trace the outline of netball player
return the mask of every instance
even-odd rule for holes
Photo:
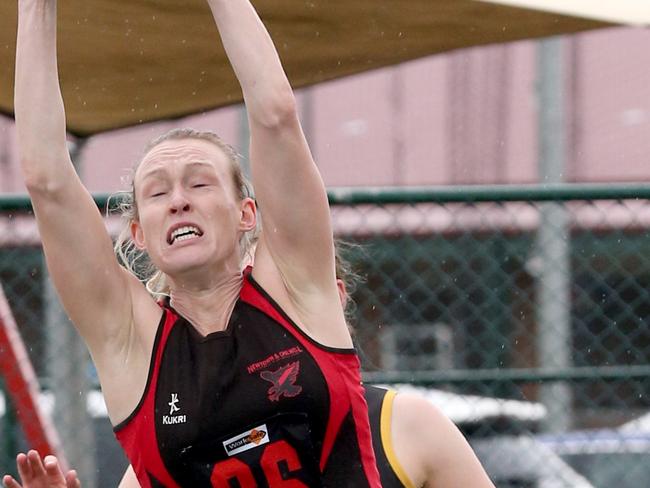
[[[365,395],[368,405],[374,451],[383,488],[414,488],[418,487],[453,488],[460,486],[470,486],[478,488],[490,488],[494,487],[465,439],[453,423],[428,401],[411,393],[397,393],[391,390],[365,385]],[[55,457],[49,456],[43,464],[33,450],[28,456],[21,454],[17,462],[23,483],[22,488],[80,488],[79,480],[74,472],[68,472],[64,478]],[[337,253],[336,260],[339,292],[340,298],[346,309],[349,302],[346,287],[354,286],[354,274],[350,273],[349,264]],[[129,466],[118,488],[140,488],[133,469]],[[20,484],[5,476],[5,485],[9,488],[21,488]]]
[[[460,432],[442,413],[425,399],[410,393],[401,393],[372,386],[366,386],[366,392],[375,454],[383,488],[411,488],[422,487],[451,488],[462,486],[493,488],[493,485]],[[17,464],[23,485],[9,477],[5,477],[5,487],[10,488],[77,488],[81,486],[75,472],[71,471],[64,476],[55,457],[49,456],[42,462],[35,451],[19,455]],[[133,470],[129,466],[118,488],[141,488]]]
[[[87,344],[96,367],[112,425],[142,487],[161,487],[291,486],[378,487],[380,483],[373,453],[359,367],[337,292],[332,233],[326,192],[300,127],[294,97],[268,33],[248,0],[207,0],[224,47],[243,91],[251,133],[250,152],[253,181],[263,214],[258,215],[254,201],[249,197],[237,162],[228,146],[212,134],[179,129],[151,143],[135,170],[127,226],[128,240],[117,242],[126,260],[141,252],[154,267],[146,286],[117,260],[99,211],[75,172],[66,147],[65,116],[56,68],[56,0],[18,0],[19,12],[15,92],[15,110],[21,166],[34,209],[51,278],[68,315]],[[258,217],[263,224],[252,269],[242,269],[248,235],[256,230]]]

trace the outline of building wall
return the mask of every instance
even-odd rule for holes
[[[461,50],[322,84],[298,92],[305,129],[327,186],[487,184],[496,183],[532,183],[540,181],[538,168],[536,76],[536,41],[514,43]],[[565,179],[572,182],[645,181],[650,177],[650,167],[647,163],[650,152],[650,35],[649,29],[613,28],[563,38],[566,77],[565,88],[568,145]],[[105,192],[123,188],[122,180],[139,157],[142,146],[158,134],[176,125],[214,129],[245,153],[242,108],[230,107],[176,121],[150,124],[97,136],[89,140],[79,158],[82,176],[91,191]],[[0,192],[24,192],[16,165],[15,133],[11,120],[0,119]]]

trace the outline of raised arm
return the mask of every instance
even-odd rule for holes
[[[268,249],[273,261],[277,265],[290,292],[294,297],[307,294],[311,291],[325,292],[337,301],[334,268],[334,256],[330,216],[326,192],[300,126],[294,96],[270,36],[248,0],[209,0],[226,52],[241,85],[248,114],[251,136],[250,153],[254,186],[262,217],[262,240],[256,262],[264,264],[264,251]]]
[[[50,180],[56,180],[62,169],[72,167],[66,145],[65,118],[63,103],[58,80],[56,46],[56,0],[19,0],[19,16],[16,61],[15,98],[14,102],[21,161],[28,188],[48,184]],[[64,174],[61,179],[69,175]]]
[[[120,335],[130,321],[129,279],[119,266],[112,250],[112,244],[98,209],[76,174],[67,149],[64,106],[58,80],[56,46],[56,0],[18,0],[19,14],[16,63],[15,110],[20,160],[38,224],[50,274],[66,311],[95,353],[113,341],[105,340]]]

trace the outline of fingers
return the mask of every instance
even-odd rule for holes
[[[32,479],[32,473],[30,464],[27,456],[23,453],[19,453],[16,458],[16,461],[18,473],[23,483]]]
[[[27,461],[29,466],[30,472],[30,476],[33,478],[42,478],[46,476],[45,468],[42,460],[39,454],[36,450],[30,450],[27,454]],[[27,479],[21,476],[23,483],[27,482]]]
[[[22,488],[20,484],[11,476],[6,474],[3,478],[3,483],[5,488]]]
[[[71,470],[64,476],[57,458],[53,455],[49,455],[42,459],[36,450],[31,450],[26,454],[21,453],[17,455],[16,462],[21,481],[25,486],[25,488],[34,488],[38,486],[60,487],[71,488],[81,488],[81,484],[79,479],[75,470]],[[21,484],[9,475],[4,475],[3,480],[5,488],[24,488]]]
[[[77,473],[75,470],[71,470],[66,474],[65,478],[66,484],[66,488],[81,488],[81,483],[79,479],[78,478]]]
[[[52,485],[64,485],[66,482],[66,480],[60,466],[57,458],[52,455],[47,455],[43,460],[44,469],[47,476],[48,483]]]

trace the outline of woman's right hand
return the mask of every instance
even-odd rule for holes
[[[21,483],[8,474],[3,477],[3,483],[6,488],[81,488],[81,483],[77,476],[76,471],[72,470],[64,475],[57,458],[51,455],[41,458],[37,451],[31,449],[27,454],[21,453],[17,455],[17,467]]]

